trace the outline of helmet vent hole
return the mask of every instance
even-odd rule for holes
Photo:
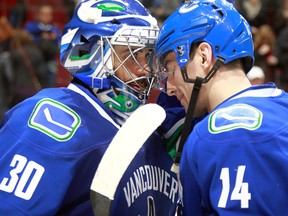
[[[243,33],[243,29],[238,35],[237,37],[238,37]]]
[[[86,37],[81,34],[80,38],[80,42],[89,43],[89,41]]]
[[[88,54],[90,53],[86,50],[79,50],[79,57],[81,57],[87,54]]]
[[[110,22],[113,24],[115,24],[120,25],[121,23],[119,20],[115,19],[114,19]]]
[[[219,9],[216,5],[212,5],[212,6],[216,11],[217,9],[217,13],[218,13],[220,17],[223,17],[224,15],[222,11],[220,10]]]

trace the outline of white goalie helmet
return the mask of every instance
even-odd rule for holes
[[[63,66],[77,79],[89,86],[97,96],[116,116],[121,125],[124,121],[136,108],[145,103],[148,98],[155,81],[150,60],[150,55],[153,55],[155,42],[158,35],[158,31],[157,20],[151,16],[139,1],[135,0],[82,0],[70,22],[65,26],[63,36],[61,42],[61,50],[60,59]],[[127,53],[124,60],[116,50],[119,45],[126,47]],[[131,71],[130,65],[133,60],[134,68],[144,71],[142,76],[135,76],[135,71]],[[144,50],[146,50],[145,58],[145,62],[137,60],[137,55]],[[127,80],[121,79],[117,74],[120,69],[126,72],[125,76],[131,78]],[[116,66],[115,62],[120,62]]]

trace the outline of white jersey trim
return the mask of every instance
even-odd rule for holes
[[[166,139],[172,136],[175,131],[183,124],[184,124],[185,118],[185,117],[181,119],[172,126],[172,128],[170,128],[168,132],[163,135]]]
[[[265,89],[256,89],[247,91],[232,98],[229,100],[232,100],[244,97],[273,97],[280,96],[282,94],[282,90],[275,88],[269,88]]]
[[[117,128],[120,129],[120,127],[99,105],[90,97],[84,92],[75,85],[71,83],[70,83],[68,87],[67,88],[78,93],[87,99],[98,112],[101,116],[107,120]]]

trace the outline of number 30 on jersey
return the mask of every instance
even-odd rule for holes
[[[10,173],[10,177],[7,177],[3,178],[0,184],[0,191],[4,191],[8,193],[10,193],[14,192],[14,195],[20,198],[27,200],[31,199],[32,196],[45,170],[42,166],[33,161],[28,161],[26,157],[16,154],[13,158],[10,164],[11,169]]]

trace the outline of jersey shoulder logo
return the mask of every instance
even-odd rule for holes
[[[58,141],[64,142],[72,138],[74,134],[79,127],[81,122],[79,115],[69,107],[61,103],[51,99],[45,98],[38,102],[35,107],[29,119],[28,124],[31,128],[38,130],[43,133]]]
[[[246,104],[236,104],[226,108],[219,109],[214,112],[209,116],[208,125],[209,132],[213,134],[221,133],[239,128],[241,128],[249,130],[254,130],[258,129],[261,125],[262,123],[263,115],[261,111],[256,108]]]

